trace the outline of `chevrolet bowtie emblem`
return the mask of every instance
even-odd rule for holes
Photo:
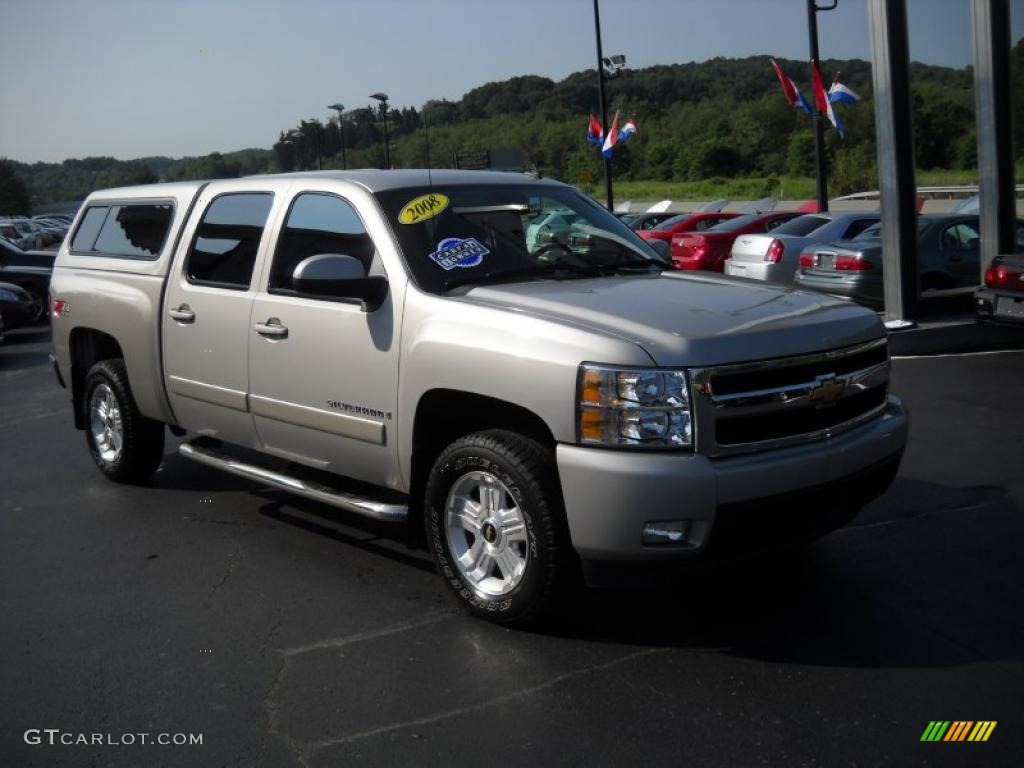
[[[821,405],[831,405],[838,401],[842,396],[846,389],[847,383],[845,379],[838,378],[833,374],[830,374],[816,377],[815,382],[810,391],[810,398],[812,402]]]

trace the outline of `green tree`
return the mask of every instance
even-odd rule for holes
[[[0,213],[22,215],[27,215],[30,211],[30,195],[25,184],[15,171],[14,165],[5,158],[0,158]]]

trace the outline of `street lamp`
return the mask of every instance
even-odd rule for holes
[[[303,153],[304,148],[301,134],[293,129],[289,129],[281,142],[291,145],[295,156],[297,166],[296,170],[304,170]]]
[[[370,95],[370,98],[380,101],[381,107],[381,111],[383,122],[384,133],[385,169],[390,169],[391,165],[390,160],[389,141],[387,121],[388,96],[382,92],[378,92]]]
[[[319,120],[311,117],[308,121],[304,121],[304,123],[308,123],[316,126],[315,130],[317,139],[317,148],[318,170],[322,170],[322,161],[323,127]]]
[[[343,163],[343,169],[347,171],[347,165],[345,139],[343,123],[343,116],[344,106],[340,102],[327,106],[328,109],[332,109],[338,112],[339,125]]]
[[[602,53],[602,46],[598,0],[594,0],[594,13],[597,56],[597,69],[599,85],[599,98],[602,126],[605,130],[609,130],[607,108],[605,93],[605,79],[616,77],[625,67],[626,57],[620,53],[605,58]],[[607,203],[608,210],[613,211],[614,207],[610,159],[603,156],[603,161]]]

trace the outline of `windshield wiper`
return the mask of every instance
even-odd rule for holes
[[[601,270],[593,265],[581,265],[565,262],[551,262],[532,266],[453,278],[445,281],[443,285],[444,290],[449,290],[453,288],[469,284],[490,282],[557,275],[562,272],[565,276],[596,277],[601,276]]]
[[[633,270],[639,268],[643,268],[648,269],[655,268],[661,271],[669,271],[675,269],[674,265],[659,260],[640,258],[612,262],[596,263],[591,266],[606,273],[609,272],[614,273],[621,269]]]

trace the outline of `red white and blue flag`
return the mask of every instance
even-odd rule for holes
[[[807,114],[812,115],[813,111],[805,98],[792,80],[783,71],[776,61],[772,58],[770,62],[776,74],[782,88],[784,94],[791,106],[803,109]]]
[[[813,91],[815,103],[819,113],[827,117],[834,127],[841,138],[844,138],[844,129],[841,121],[833,109],[830,99],[824,88],[819,66],[817,60],[812,60],[812,71]]]
[[[618,141],[622,143],[637,133],[637,126],[634,118],[630,117],[622,128],[619,133]]]
[[[598,145],[602,145],[604,140],[604,134],[603,129],[599,121],[591,113],[587,133],[587,141],[594,143]]]
[[[861,97],[853,90],[840,82],[840,73],[837,72],[828,93],[828,98],[831,103],[847,103],[851,104],[860,101]]]
[[[616,111],[612,124],[605,138],[602,148],[602,153],[604,157],[608,158],[612,157],[614,145],[620,140],[618,124],[619,115],[619,111]]]

